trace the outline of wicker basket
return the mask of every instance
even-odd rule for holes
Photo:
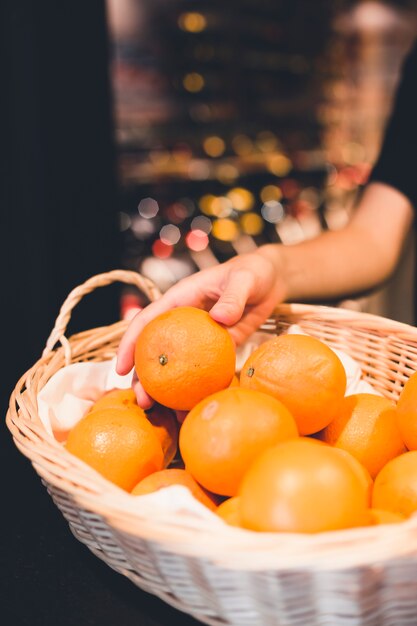
[[[37,395],[54,373],[68,364],[80,361],[101,361],[113,357],[127,323],[122,322],[80,333],[68,339],[64,335],[72,310],[81,298],[96,288],[117,281],[135,284],[152,300],[160,296],[155,287],[137,273],[118,270],[93,277],[70,294],[63,305],[42,357],[19,381],[11,396],[7,422],[17,447],[31,462],[77,538],[102,560],[142,589],[158,596],[171,605],[205,623],[217,626],[228,624],[238,626],[415,626],[417,622],[417,516],[402,523],[307,536],[290,534],[254,533],[223,525],[215,531],[201,520],[185,513],[150,518],[137,512],[133,498],[102,478],[93,470],[66,451],[43,427],[37,414]],[[371,315],[327,307],[294,304],[279,306],[262,330],[276,335],[294,322],[308,333],[349,354],[361,365],[363,377],[385,396],[395,400],[408,377],[417,369],[417,328]]]

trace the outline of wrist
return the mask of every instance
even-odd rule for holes
[[[274,282],[276,289],[279,294],[279,301],[287,301],[289,294],[289,286],[287,283],[287,276],[285,256],[282,244],[265,244],[257,249],[256,253],[269,262],[273,267],[274,278],[275,278]]]

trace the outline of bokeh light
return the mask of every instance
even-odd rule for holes
[[[179,228],[173,224],[167,224],[162,227],[159,234],[161,240],[164,244],[173,245],[177,244],[181,237],[181,233]]]
[[[191,213],[189,208],[184,204],[180,202],[175,202],[167,207],[166,212],[168,219],[175,224],[183,222]]]
[[[203,31],[206,27],[207,21],[204,15],[198,12],[185,12],[180,15],[178,19],[178,23],[181,29],[188,32],[194,33],[198,33]]]
[[[248,136],[243,134],[240,134],[235,136],[232,140],[232,145],[233,149],[237,155],[242,156],[247,156],[253,152],[253,142]]]
[[[232,241],[238,237],[239,233],[239,228],[237,223],[230,219],[224,218],[222,219],[218,219],[214,221],[212,229],[212,235],[217,239],[223,241]]]
[[[279,222],[283,219],[285,214],[284,209],[281,203],[275,200],[269,200],[263,204],[261,210],[261,214],[264,219],[268,222],[274,224]]]
[[[275,175],[282,177],[287,175],[291,171],[292,167],[292,162],[286,155],[277,153],[270,157],[269,157],[267,165],[269,171]]]
[[[297,196],[300,191],[300,186],[298,182],[294,179],[290,179],[282,180],[281,185],[282,192],[284,197],[288,199],[293,199]]]
[[[254,236],[259,235],[262,231],[264,227],[264,223],[262,219],[258,214],[253,212],[249,212],[242,215],[240,219],[240,224],[242,229],[245,234]]]
[[[132,221],[131,217],[126,213],[121,211],[120,213],[119,211],[119,228],[121,232],[125,232],[126,231],[131,227]]]
[[[204,214],[208,215],[212,215],[212,204],[215,198],[215,196],[211,194],[207,194],[203,196],[202,196],[198,202],[200,209]]]
[[[200,198],[199,204],[201,211],[206,215],[218,217],[229,217],[233,210],[233,206],[231,201],[229,198],[222,196],[216,196],[208,194]]]
[[[154,220],[152,220],[138,216],[133,216],[131,220],[131,224],[130,228],[136,238],[140,240],[145,240],[155,233],[157,226]]]
[[[222,183],[226,185],[233,184],[239,176],[239,172],[238,168],[230,163],[221,163],[216,167],[215,174],[216,178]]]
[[[164,242],[160,238],[152,243],[152,252],[154,256],[160,259],[164,259],[170,257],[173,251],[173,246]]]
[[[200,159],[192,159],[188,165],[188,175],[191,180],[207,180],[210,175],[210,167],[208,163],[204,160]]]
[[[259,194],[261,199],[264,203],[272,200],[279,201],[282,197],[282,191],[278,186],[274,185],[267,185],[262,188],[260,194]]]
[[[221,156],[224,152],[226,147],[224,141],[221,137],[215,136],[211,136],[204,139],[203,144],[203,148],[206,153],[211,157],[217,157]]]
[[[209,240],[207,234],[201,230],[193,230],[188,232],[185,239],[187,247],[191,250],[197,252],[203,251],[208,245]]]
[[[159,206],[156,200],[152,198],[148,197],[141,200],[138,205],[138,211],[141,217],[148,219],[154,218],[158,214]]]
[[[299,195],[299,199],[308,203],[313,210],[317,209],[319,207],[321,198],[318,190],[314,187],[307,187],[301,191]]]
[[[227,197],[231,203],[233,208],[239,211],[248,211],[252,209],[254,205],[255,201],[254,195],[248,189],[241,187],[236,187],[227,192]]]
[[[209,234],[212,228],[212,224],[211,220],[207,217],[201,215],[194,218],[193,219],[191,223],[191,229],[201,231],[207,234]]]
[[[232,203],[228,197],[222,196],[218,196],[220,197],[215,197],[211,204],[211,214],[216,217],[221,218],[225,218],[231,215],[232,211],[233,211],[233,207]]]
[[[269,152],[273,152],[277,148],[278,144],[278,140],[274,133],[270,131],[261,131],[257,136],[256,140],[256,144],[260,151],[265,153]]]
[[[190,72],[185,75],[183,79],[183,85],[186,90],[192,93],[196,93],[202,90],[205,84],[203,76],[197,72]]]

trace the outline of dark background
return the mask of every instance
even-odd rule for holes
[[[2,325],[1,412],[5,415],[10,394],[19,377],[39,358],[60,306],[69,291],[90,276],[119,266],[120,248],[115,208],[117,192],[111,118],[111,96],[108,77],[108,44],[104,4],[96,0],[85,2],[30,2],[9,0],[1,3],[2,83],[1,149],[5,160],[1,178]],[[179,614],[155,598],[138,590],[132,583],[103,564],[75,539],[28,461],[16,449],[2,419],[0,438],[2,498],[2,530],[0,542],[1,621],[5,626],[96,625],[130,624],[156,626],[175,622]],[[116,321],[119,314],[118,289],[106,288],[92,294],[75,310],[70,333]],[[196,623],[190,617],[179,615],[180,623],[185,625]]]

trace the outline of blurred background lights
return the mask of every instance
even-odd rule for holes
[[[281,184],[281,189],[284,197],[288,199],[294,199],[300,191],[300,186],[298,182],[294,179],[289,178],[282,181]]]
[[[191,180],[207,180],[210,175],[210,168],[209,164],[205,161],[201,159],[193,159],[188,165],[188,175]]]
[[[204,139],[203,144],[203,148],[207,155],[211,157],[219,157],[224,153],[225,149],[225,144],[224,140],[220,137],[216,136],[211,136]]]
[[[186,74],[183,78],[183,85],[186,90],[192,93],[196,93],[202,90],[204,86],[205,82],[203,76],[197,72],[191,72]]]
[[[207,217],[201,215],[194,218],[191,223],[191,229],[194,230],[202,231],[204,233],[209,234],[212,228],[212,224],[211,220]]]
[[[170,257],[173,251],[173,246],[164,242],[160,238],[152,243],[152,252],[154,256],[158,258],[163,259]]]
[[[217,166],[215,171],[215,175],[217,179],[222,183],[226,185],[235,183],[236,180],[239,176],[239,172],[238,168],[230,163],[222,163]]]
[[[261,131],[257,136],[256,140],[256,144],[260,151],[265,152],[272,152],[277,149],[278,143],[277,138],[273,132],[269,131]]]
[[[119,211],[119,228],[121,232],[125,232],[126,231],[131,227],[132,221],[130,216],[126,213],[121,211],[120,213]]]
[[[292,167],[292,163],[289,158],[282,154],[275,154],[268,159],[267,167],[270,172],[277,176],[285,176],[291,171]]]
[[[284,209],[281,203],[275,200],[269,200],[262,205],[261,212],[262,216],[267,222],[272,223],[277,223],[283,219],[285,214]]]
[[[316,188],[312,187],[307,187],[301,191],[299,195],[299,199],[308,203],[312,209],[316,209],[320,206],[321,197],[319,192]]]
[[[215,196],[211,194],[206,194],[199,199],[199,207],[202,212],[207,215],[212,215],[212,204],[215,198]]]
[[[242,215],[240,219],[240,224],[242,229],[245,234],[254,236],[259,235],[262,231],[264,227],[264,222],[262,218],[258,214],[253,212],[249,212]]]
[[[140,271],[143,275],[149,278],[158,285],[161,291],[165,291],[180,279],[190,274],[193,270],[192,264],[188,259],[182,258],[181,259],[173,257],[163,259],[150,256],[145,258],[141,264]]]
[[[173,147],[172,154],[173,159],[178,162],[186,162],[190,160],[192,156],[192,151],[189,145],[183,142],[182,143],[178,143]]]
[[[222,196],[218,197],[210,194],[208,194],[200,198],[199,204],[201,211],[206,215],[220,217],[226,217],[231,214],[233,210],[233,206],[231,201],[229,198]]]
[[[181,29],[193,33],[198,33],[202,31],[206,28],[207,24],[206,19],[204,15],[198,12],[186,12],[179,15],[178,23]]]
[[[227,193],[227,197],[231,203],[234,209],[241,211],[247,211],[252,209],[254,205],[255,201],[254,195],[248,189],[241,187],[234,187]]]
[[[174,223],[180,223],[184,221],[191,213],[189,207],[188,207],[180,202],[176,202],[169,205],[166,210],[167,217]]]
[[[233,241],[238,237],[239,233],[239,228],[237,224],[233,220],[222,218],[214,221],[212,229],[212,235],[216,238],[222,241]]]
[[[173,224],[167,224],[162,227],[159,234],[162,242],[169,245],[174,245],[178,243],[181,237],[181,233],[179,228]]]
[[[215,197],[211,203],[211,214],[216,217],[221,218],[225,218],[231,215],[233,208],[232,202],[229,198],[224,196]]]
[[[139,214],[143,217],[149,219],[153,218],[158,214],[159,208],[157,201],[154,199],[149,197],[143,199],[139,202],[138,209]]]
[[[236,4],[238,14],[226,3],[193,1],[162,3],[110,0],[125,26],[112,26],[112,81],[114,85],[117,153],[122,194],[118,217],[123,248],[123,266],[141,270],[142,264],[162,290],[174,279],[167,266],[178,258],[188,262],[188,274],[269,243],[289,244],[306,239],[321,230],[341,228],[353,210],[360,186],[364,184],[377,153],[403,55],[415,39],[415,20],[396,5],[415,5],[417,0],[361,0],[281,2],[250,0]],[[396,7],[383,15],[375,9],[389,4]],[[134,12],[122,9],[129,3]]]
[[[243,134],[240,134],[235,136],[232,140],[232,145],[233,149],[237,155],[242,156],[247,156],[253,152],[253,143],[251,139],[247,136]]]
[[[188,232],[186,236],[186,244],[190,250],[196,252],[200,252],[206,249],[208,245],[209,241],[207,233],[206,233],[201,230],[193,230]]]
[[[279,201],[282,197],[282,191],[278,186],[274,185],[267,185],[261,189],[260,196],[262,202],[267,202],[271,200]]]
[[[138,216],[132,217],[130,228],[136,238],[140,240],[144,240],[148,239],[151,235],[153,235],[156,229],[156,224],[152,221],[148,219]]]
[[[164,149],[153,149],[155,150],[150,150],[149,155],[149,160],[153,163],[158,166],[166,165],[169,162],[170,158],[170,154],[168,150]]]

